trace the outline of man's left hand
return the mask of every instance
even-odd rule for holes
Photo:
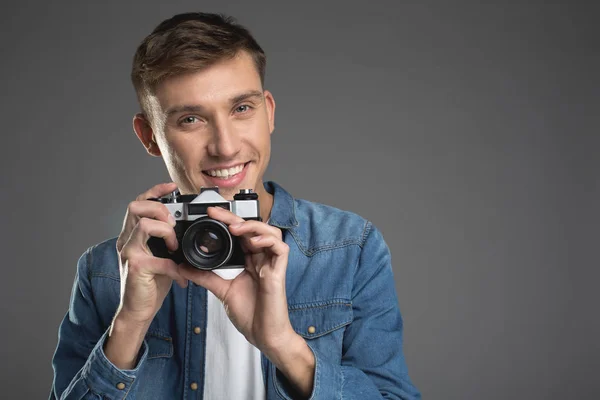
[[[239,237],[245,254],[245,269],[232,280],[225,280],[212,271],[199,270],[183,263],[179,274],[212,292],[223,304],[227,314],[234,325],[245,337],[248,341],[265,354],[288,379],[301,395],[308,398],[312,392],[316,361],[312,352],[302,337],[294,331],[289,319],[286,292],[286,274],[289,250],[288,245],[282,241],[282,234],[280,230],[265,223],[251,220],[247,221],[227,210],[215,207],[208,207],[208,216],[226,224],[232,234]]]
[[[240,239],[245,255],[245,269],[234,280],[226,280],[211,271],[199,270],[184,263],[181,273],[183,277],[211,291],[223,304],[227,314],[234,325],[245,337],[248,341],[267,355],[281,351],[296,336],[289,319],[285,286],[289,247],[282,240],[281,230],[262,222],[250,220],[247,221],[227,210],[216,207],[208,207],[208,216],[229,226],[229,231]]]

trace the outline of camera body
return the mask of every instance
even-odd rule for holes
[[[181,195],[177,191],[166,197],[148,199],[163,203],[176,220],[176,224],[174,228],[179,246],[175,252],[170,252],[162,238],[152,237],[147,242],[149,248],[154,256],[171,259],[178,264],[186,261],[195,268],[206,270],[211,270],[219,268],[239,268],[244,266],[245,257],[238,238],[230,234],[226,224],[208,217],[207,208],[212,206],[226,209],[246,220],[256,220],[260,221],[258,195],[250,189],[242,189],[235,195],[232,201],[227,200],[220,196],[218,187],[201,188],[200,195]]]

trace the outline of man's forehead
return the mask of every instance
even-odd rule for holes
[[[171,77],[157,86],[154,95],[161,108],[168,108],[175,104],[193,103],[206,104],[229,103],[240,97],[246,96],[249,94],[262,95],[262,87],[260,78],[254,68],[228,68],[228,66],[222,66]]]
[[[175,107],[194,106],[198,108],[207,108],[231,105],[245,100],[262,101],[264,94],[260,87],[247,86],[243,87],[232,88],[232,90],[208,91],[199,91],[191,89],[183,89],[172,96],[162,96],[159,94],[150,94],[148,100],[155,110],[159,110],[166,112]]]
[[[200,68],[183,72],[168,76],[163,82],[157,85],[156,91],[166,90],[177,87],[179,85],[189,85],[191,84],[208,88],[212,86],[219,86],[230,82],[233,86],[241,82],[260,81],[260,76],[251,56],[241,52],[240,54],[231,58],[222,59]]]

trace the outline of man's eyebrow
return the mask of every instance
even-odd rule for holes
[[[258,91],[255,90],[235,96],[228,101],[232,104],[234,104],[255,97],[262,98],[263,94],[261,91]]]
[[[174,106],[170,108],[166,111],[166,116],[169,117],[173,115],[174,114],[185,112],[201,112],[204,108],[198,105],[183,105],[181,106]]]
[[[183,105],[179,106],[174,106],[165,111],[168,118],[174,114],[185,112],[201,112],[205,109],[200,105]],[[229,104],[234,104],[253,98],[262,98],[263,92],[254,90],[249,92],[244,93],[235,96],[229,99]]]

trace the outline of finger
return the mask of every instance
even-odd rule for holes
[[[231,225],[229,227],[230,232],[236,236],[240,236],[242,235],[250,237],[253,236],[265,235],[270,235],[275,237],[281,241],[282,234],[280,229],[259,221],[251,220],[246,221],[242,221]]]
[[[143,217],[139,220],[133,230],[127,245],[129,245],[144,249],[147,254],[151,254],[147,246],[147,241],[151,236],[164,239],[168,249],[174,252],[178,247],[178,242],[173,227],[163,222]]]
[[[171,226],[175,226],[176,222],[175,219],[164,204],[155,201],[145,200],[140,201],[134,201],[129,204],[128,209],[128,213],[133,217],[141,218],[143,217],[150,218],[162,221],[171,225]]]
[[[144,275],[154,276],[156,275],[167,276],[178,283],[183,288],[187,286],[187,281],[180,273],[179,265],[169,259],[153,257],[138,249],[131,248],[126,246],[123,252],[128,254],[125,262],[127,266],[127,276]]]
[[[220,207],[208,207],[207,212],[208,216],[213,219],[218,220],[228,225],[229,225],[245,221],[244,219],[228,210],[226,210]]]
[[[129,204],[124,220],[122,230],[117,241],[117,250],[121,250],[123,246],[129,239],[132,231],[137,222],[140,217],[146,217],[158,219],[167,222],[175,227],[175,218],[169,217],[170,213],[164,204],[158,202],[145,200],[151,197],[159,197],[171,192],[177,188],[175,183],[171,182],[157,185],[137,197],[137,199]]]
[[[135,200],[146,200],[150,198],[156,198],[167,195],[177,189],[176,183],[172,182],[162,183],[154,186],[145,192],[139,195]]]
[[[282,241],[272,236],[268,235],[269,236],[255,236],[250,239],[248,245],[248,250],[252,253],[260,252],[264,249],[268,249],[274,254],[278,256],[287,256],[289,253],[289,246]]]
[[[255,267],[255,263],[254,263],[252,258],[252,254],[248,252],[245,252],[244,256],[245,260],[245,271],[246,271],[251,275],[254,280],[258,280],[258,274]]]
[[[221,301],[223,301],[230,287],[231,281],[222,278],[210,270],[201,270],[190,266],[183,262],[180,266],[180,273],[184,278],[189,280],[200,286],[204,287],[211,292]]]
[[[187,287],[187,280],[181,273],[181,267],[173,261],[169,259],[163,258],[152,257],[148,256],[146,263],[148,267],[147,266],[147,271],[155,275],[165,275],[169,277],[178,283],[180,287],[184,288]]]
[[[117,249],[120,251],[123,246],[130,238],[136,225],[141,218],[149,218],[164,222],[173,227],[176,225],[176,221],[164,204],[147,200],[141,201],[134,201],[129,204],[123,228],[121,233],[117,241]]]

